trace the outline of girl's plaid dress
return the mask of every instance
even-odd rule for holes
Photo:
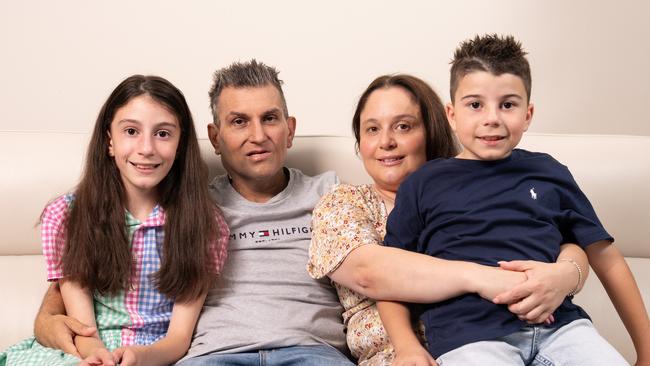
[[[130,289],[114,295],[94,294],[94,309],[99,336],[110,351],[122,346],[151,344],[165,335],[169,324],[173,302],[155,290],[151,276],[160,268],[164,233],[165,212],[160,206],[156,206],[145,222],[140,222],[127,211],[125,216],[135,267]],[[43,251],[46,262],[48,281],[54,281],[64,277],[60,260],[65,244],[64,222],[68,214],[68,210],[74,199],[74,194],[68,194],[57,199],[45,208],[41,224]],[[43,347],[32,337],[9,348],[0,355],[0,366],[21,365],[77,365],[80,360],[76,357],[57,350]],[[226,255],[229,231],[221,213],[215,209],[215,216],[219,229],[217,240],[212,243],[212,249],[214,264],[219,273],[223,265]]]

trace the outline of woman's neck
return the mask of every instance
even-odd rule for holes
[[[380,199],[383,201],[386,208],[387,213],[391,212],[394,206],[396,191],[392,190],[385,189],[380,187],[376,184],[373,184],[373,187],[377,193]]]

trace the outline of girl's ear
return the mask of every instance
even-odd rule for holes
[[[112,157],[114,157],[114,150],[113,146],[112,139],[110,132],[107,132],[108,138],[108,155]]]

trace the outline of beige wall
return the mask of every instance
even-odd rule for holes
[[[480,32],[514,33],[528,49],[533,70],[533,100],[537,107],[532,132],[557,132],[650,135],[647,113],[650,103],[650,29],[646,18],[650,11],[650,2],[631,0],[598,2],[582,0],[422,1],[186,1],[66,1],[0,1],[0,129],[89,131],[102,102],[122,78],[134,73],[159,74],[171,80],[184,91],[199,125],[210,120],[207,96],[212,71],[235,60],[245,60],[254,57],[278,67],[285,82],[290,111],[298,118],[300,134],[347,134],[356,98],[373,78],[381,73],[408,72],[427,79],[448,100],[448,62],[457,42]],[[202,125],[198,132],[206,136]]]

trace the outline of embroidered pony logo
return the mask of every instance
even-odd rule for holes
[[[529,192],[530,192],[531,197],[533,200],[537,200],[537,194],[534,189],[534,188],[535,187],[531,188]]]

